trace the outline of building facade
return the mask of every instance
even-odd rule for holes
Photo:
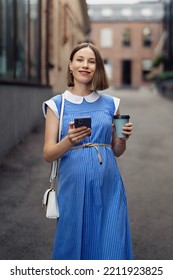
[[[87,39],[90,28],[89,17],[88,19],[87,8],[85,0],[73,0],[73,2],[66,0],[0,0],[0,82],[4,81],[22,83],[49,85],[55,90],[61,91],[65,86],[64,78],[67,61],[70,52],[76,43]]]
[[[111,82],[111,86],[116,88],[127,86],[137,88],[148,84],[147,77],[151,70],[152,66],[152,61],[155,55],[155,50],[162,35],[163,31],[162,21],[163,17],[163,7],[162,3],[149,1],[138,3],[131,5],[116,4],[110,5],[89,5],[89,12],[92,30],[90,38],[92,42],[96,44],[102,54],[107,71]]]
[[[51,97],[53,94],[61,92],[66,88],[66,74],[68,61],[71,50],[77,43],[87,40],[90,29],[89,19],[85,0],[0,0],[0,128],[0,162],[13,146],[20,142],[30,131],[40,123],[43,117],[42,112],[42,102]]]
[[[47,44],[42,49],[42,63],[43,61],[42,69],[46,69],[42,74],[42,82],[52,85],[54,91],[62,92],[66,86],[66,74],[68,61],[70,53],[74,46],[79,43],[83,41],[88,40],[90,29],[90,24],[88,15],[87,10],[87,6],[85,0],[75,0],[71,1],[67,0],[58,0],[60,1],[52,0],[44,0],[42,6],[42,13],[44,14],[46,9],[48,12],[47,17],[42,19],[42,24],[46,26],[47,34]],[[46,35],[43,28],[42,32],[43,40]],[[44,59],[46,56],[46,62]]]

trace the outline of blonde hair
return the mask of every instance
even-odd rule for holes
[[[95,54],[96,62],[96,68],[92,82],[92,84],[91,89],[96,91],[97,90],[104,90],[108,88],[109,87],[109,83],[107,75],[105,70],[103,61],[99,51],[98,50],[93,44],[89,43],[82,43],[78,45],[72,50],[70,57],[70,61],[73,61],[73,58],[76,52],[83,48],[89,47],[94,53]],[[67,84],[69,87],[73,87],[74,85],[74,78],[69,66],[68,64],[67,75]]]

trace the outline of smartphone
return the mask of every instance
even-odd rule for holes
[[[77,128],[83,126],[87,126],[85,127],[91,128],[91,117],[78,117],[74,119],[74,124],[76,129]],[[90,133],[89,137],[91,135]]]

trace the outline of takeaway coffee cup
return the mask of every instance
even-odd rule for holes
[[[123,138],[127,137],[126,135],[122,134],[122,130],[125,125],[125,124],[129,122],[130,116],[128,115],[115,115],[113,118],[115,126],[116,134],[117,138]]]

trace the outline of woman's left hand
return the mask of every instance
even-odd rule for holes
[[[129,137],[130,136],[132,135],[133,124],[129,122],[130,123],[125,123],[127,124],[123,127],[122,134],[123,134],[127,137],[122,139],[127,140]]]

